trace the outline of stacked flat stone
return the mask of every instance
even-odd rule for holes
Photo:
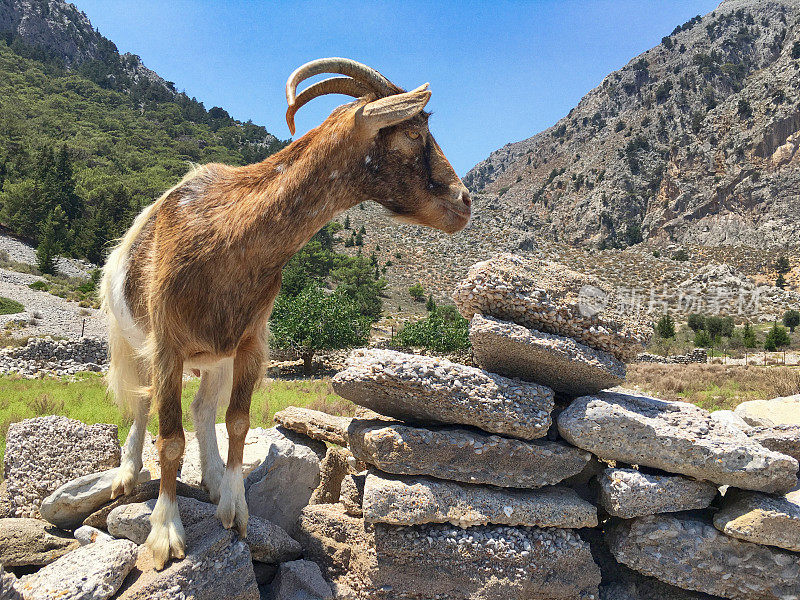
[[[335,392],[366,408],[354,419],[294,407],[276,414],[277,423],[313,438],[349,447],[354,459],[370,465],[368,471],[344,477],[339,503],[310,506],[302,511],[297,533],[308,554],[321,564],[338,597],[358,599],[583,598],[643,600],[650,597],[708,600],[715,598],[800,600],[800,493],[797,489],[797,425],[749,424],[734,414],[717,416],[687,403],[663,401],[618,387],[625,379],[625,363],[640,353],[651,327],[620,308],[613,291],[600,282],[556,265],[505,255],[475,265],[453,296],[462,314],[469,319],[476,369],[442,359],[383,350],[358,350],[351,355],[346,369],[332,379]]]

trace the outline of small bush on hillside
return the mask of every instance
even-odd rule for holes
[[[401,346],[412,347],[422,347],[438,352],[453,352],[468,349],[470,345],[468,333],[469,329],[469,321],[461,316],[453,305],[449,305],[436,308],[430,312],[427,318],[407,324],[394,338],[393,342]]]
[[[788,258],[785,256],[780,256],[776,261],[775,266],[775,270],[779,273],[785,274],[789,272],[791,268]]]
[[[675,330],[675,323],[673,318],[670,315],[666,314],[660,318],[655,327],[656,334],[661,338],[665,339],[674,338],[676,333]]]
[[[680,261],[688,261],[689,257],[688,253],[685,249],[681,249],[672,254],[672,258],[673,260]]]
[[[417,301],[421,301],[425,295],[425,291],[423,287],[419,282],[409,287],[409,293],[413,300]]]
[[[0,297],[0,315],[14,314],[19,313],[24,311],[24,306],[20,303],[14,300],[4,297]]]
[[[790,332],[794,333],[795,328],[800,324],[800,312],[792,309],[785,312],[782,319],[783,325],[789,328]]]
[[[48,291],[50,286],[47,281],[39,280],[34,282],[29,285],[30,288],[39,291]]]
[[[775,351],[789,346],[791,341],[787,330],[783,327],[775,323],[767,334],[764,345],[765,350],[770,351]]]

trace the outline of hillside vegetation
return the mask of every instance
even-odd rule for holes
[[[47,232],[57,243],[60,252],[101,263],[107,242],[124,232],[136,212],[178,181],[192,162],[202,163],[216,161],[232,164],[244,164],[261,160],[284,145],[257,124],[236,122],[221,107],[206,111],[202,104],[179,93],[171,98],[159,94],[149,95],[142,85],[125,92],[100,86],[78,72],[59,66],[57,62],[25,58],[0,40],[0,220],[14,232],[39,244]]]

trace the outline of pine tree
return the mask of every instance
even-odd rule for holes
[[[437,307],[432,295],[433,294],[430,294],[426,303],[426,310],[429,312],[433,312],[435,311]]]
[[[346,229],[350,229],[350,219],[349,215],[346,215],[345,217],[344,224],[344,228]]]
[[[42,227],[42,231],[41,240],[37,248],[37,266],[42,273],[54,274],[56,271],[55,259],[62,250],[62,243],[66,230],[66,216],[60,207],[56,207],[50,214]]]
[[[775,286],[781,289],[785,289],[787,285],[787,283],[783,273],[779,273],[777,278],[776,281]]]

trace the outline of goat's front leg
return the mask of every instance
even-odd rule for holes
[[[242,470],[244,441],[250,425],[249,415],[251,399],[254,387],[261,375],[264,352],[260,339],[248,338],[240,344],[234,359],[234,374],[232,395],[226,414],[226,426],[229,438],[228,457],[220,493],[217,515],[225,528],[230,528],[234,526],[242,537],[246,537],[249,514],[246,502]]]
[[[150,518],[151,530],[145,544],[152,552],[155,568],[161,570],[171,558],[182,559],[185,555],[185,534],[180,518],[176,496],[176,482],[178,467],[184,450],[185,442],[182,420],[181,402],[182,362],[177,353],[164,349],[158,349],[153,360],[153,399],[156,403],[159,419],[159,432],[157,443],[160,461],[161,473],[159,496]]]

